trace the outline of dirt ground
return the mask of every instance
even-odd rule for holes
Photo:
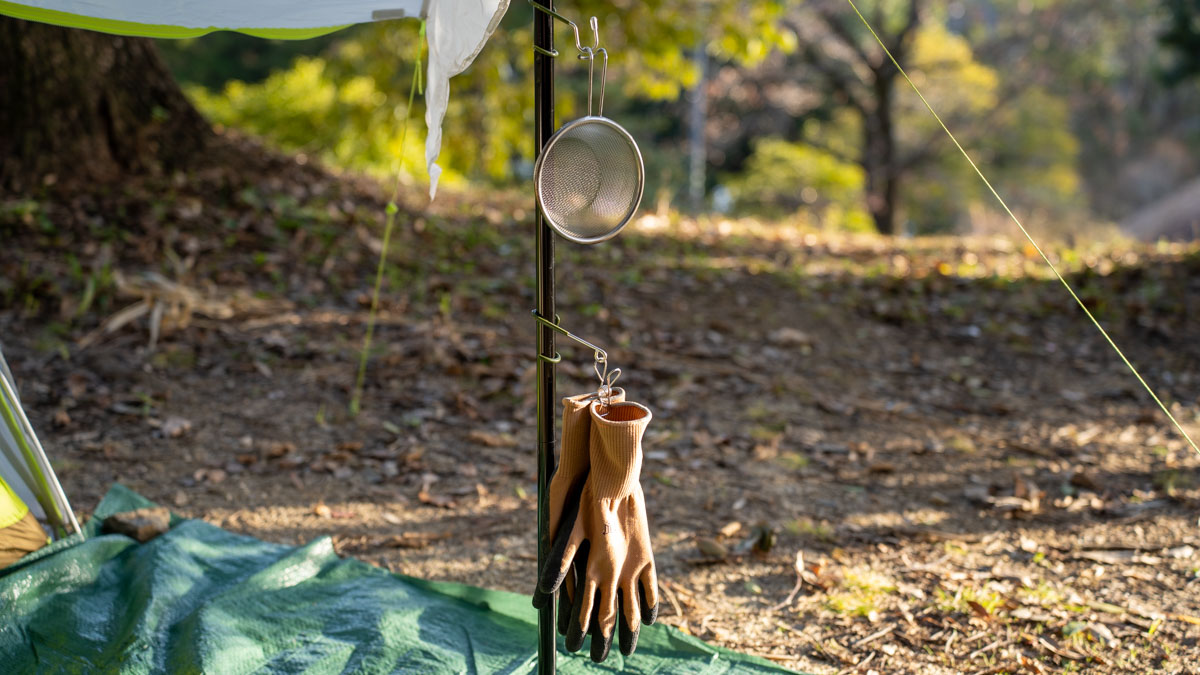
[[[702,638],[811,673],[1200,672],[1200,456],[1190,449],[1031,249],[1005,239],[890,239],[806,232],[784,224],[670,218],[649,214],[609,244],[586,249],[559,243],[559,312],[566,327],[607,347],[630,398],[653,408],[643,476],[664,603],[659,619]],[[525,194],[444,194],[427,210],[418,187],[405,191],[360,415],[347,412],[381,233],[381,189],[231,140],[238,164],[221,157],[193,173],[0,201],[0,335],[31,416],[77,509],[86,515],[115,481],[188,515],[264,539],[294,544],[331,534],[339,551],[404,574],[529,593],[536,575],[531,203]],[[1200,253],[1195,247],[1099,245],[1056,249],[1055,260],[1188,431],[1200,439]],[[560,396],[593,389],[589,353],[561,344]]]

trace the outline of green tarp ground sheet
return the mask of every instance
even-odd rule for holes
[[[61,540],[0,573],[0,673],[536,673],[536,615],[527,596],[448,583],[429,582],[393,574],[357,560],[337,557],[327,536],[297,548],[231,533],[203,521],[174,518],[169,532],[141,545],[122,535],[99,535],[98,524],[106,515],[154,504],[117,484],[108,492],[88,526],[89,538]],[[559,670],[563,673],[788,673],[764,660],[711,646],[669,627],[656,625],[642,630],[637,653],[624,659],[615,648],[605,664],[593,664],[583,652],[568,655],[559,642]]]

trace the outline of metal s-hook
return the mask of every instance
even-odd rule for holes
[[[581,60],[589,60],[588,110],[588,115],[592,116],[593,102],[594,68],[595,53],[599,53],[603,56],[602,69],[602,76],[599,105],[597,115],[602,116],[605,93],[606,77],[608,58],[607,51],[603,48],[594,49],[590,47],[584,47],[584,53],[577,57]]]
[[[603,55],[600,97],[597,115],[603,116],[603,108],[605,93],[608,56],[606,49],[599,46],[600,42],[597,16],[592,16],[588,22],[593,34],[593,47],[580,49],[582,53],[576,58],[582,60],[589,59],[588,116],[592,115],[592,110],[594,71],[595,54]]]
[[[594,76],[594,49],[590,47],[583,47],[584,52],[577,57],[581,60],[585,59],[589,61],[588,105],[588,115],[592,115],[593,88]]]
[[[601,47],[596,50],[599,53],[603,55],[600,97],[597,115],[599,116],[603,116],[603,108],[605,96],[606,75],[608,60],[607,50]],[[589,116],[591,113],[590,99],[589,102]],[[591,85],[589,83],[589,90]]]

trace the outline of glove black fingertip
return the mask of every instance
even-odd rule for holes
[[[619,646],[621,653],[626,656],[631,655],[636,648],[639,632],[639,627],[636,623],[631,627],[626,619],[625,604],[625,600],[622,592],[619,596],[618,603],[618,624]]]
[[[590,545],[585,541],[580,550],[580,565],[575,574],[576,580],[575,602],[570,611],[570,621],[565,636],[565,645],[568,651],[577,652],[582,647],[585,635],[582,626],[579,609],[585,605],[584,591],[586,582],[586,578],[582,570],[586,570],[586,560]]]
[[[647,625],[653,625],[657,618],[659,608],[657,604],[649,605],[646,596],[646,590],[643,584],[639,582],[639,593],[641,605],[642,622]]]
[[[607,635],[603,634],[599,618],[599,603],[597,603],[592,614],[590,631],[592,640],[591,643],[590,655],[593,662],[598,663],[605,661],[610,651],[612,639],[612,630]]]
[[[540,610],[546,606],[553,595],[542,592],[540,588],[535,588],[532,599],[532,606]]]
[[[557,621],[557,632],[561,635],[566,636],[569,629],[573,608],[565,588],[559,593],[559,605]]]
[[[573,653],[579,651],[583,645],[585,636],[582,627],[578,614],[573,613],[571,617],[567,631],[565,635],[565,646],[568,651]]]

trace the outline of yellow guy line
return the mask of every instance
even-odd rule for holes
[[[1023,225],[934,109],[893,55],[868,21],[852,0],[846,0],[878,43],[885,53],[952,141],[1008,215],[1021,231],[1105,339],[1193,449],[1200,455],[1200,448],[1151,388],[1139,372],[1101,325]]]
[[[364,340],[350,404],[351,416],[356,416],[360,413],[367,364],[377,318],[382,284],[392,235],[398,210],[396,202],[399,198],[404,160],[403,152],[411,118],[411,113],[416,93],[423,90],[422,67],[422,56],[426,41],[426,22],[422,19],[417,44],[417,54],[412,82],[401,133],[394,170],[396,177],[392,193],[385,210],[385,225],[380,254],[377,266]]]

